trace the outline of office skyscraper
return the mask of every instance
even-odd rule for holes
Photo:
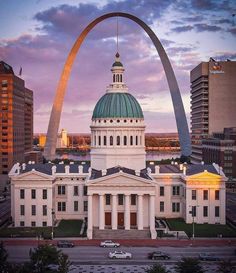
[[[236,61],[227,61],[217,62],[211,58],[209,62],[202,62],[191,71],[191,116],[192,150],[191,163],[199,163],[203,160],[202,153],[202,140],[207,138],[214,133],[223,132],[224,128],[236,127],[236,121],[235,117],[236,113]]]
[[[11,66],[0,60],[0,133],[0,175],[7,174],[15,162],[24,162],[25,153],[32,150],[33,138],[33,92],[25,87],[25,82],[19,77],[15,75]]]

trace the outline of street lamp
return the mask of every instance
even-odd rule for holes
[[[194,218],[196,215],[196,211],[198,206],[190,206],[192,205],[188,206],[191,207],[191,211],[188,212],[192,215],[192,239],[196,238],[195,237],[195,226],[194,223],[195,225],[194,219],[196,218]]]
[[[54,238],[54,218],[55,212],[53,208],[51,209],[52,219],[52,224],[51,237],[52,241]]]

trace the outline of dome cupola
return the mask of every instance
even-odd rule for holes
[[[93,112],[92,119],[109,118],[136,118],[143,119],[143,113],[141,108],[138,102],[135,97],[128,93],[128,89],[126,85],[123,81],[123,77],[124,69],[123,65],[120,61],[120,54],[116,52],[115,61],[112,66],[111,73],[112,71],[112,83],[107,87],[106,94],[101,97],[97,103],[95,107]]]

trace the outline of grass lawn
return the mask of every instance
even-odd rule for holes
[[[17,228],[11,227],[6,227],[2,229],[0,229],[0,237],[36,237],[41,235],[45,238],[51,238],[51,234],[52,228],[50,227],[15,227]],[[55,238],[60,237],[85,237],[86,235],[86,227],[82,235],[80,235],[81,226],[83,221],[81,220],[61,220],[58,226],[54,228],[54,236]]]
[[[236,237],[236,230],[232,229],[230,226],[226,225],[222,225],[204,224],[194,224],[195,230],[195,237],[216,237],[220,234],[224,237]],[[166,219],[166,223],[167,222],[170,229],[170,230],[175,231],[185,231],[188,236],[191,237],[192,235],[193,224],[186,224],[182,218],[176,218],[174,219]]]

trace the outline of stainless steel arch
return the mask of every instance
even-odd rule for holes
[[[176,121],[179,137],[182,155],[186,157],[190,156],[191,152],[191,142],[185,113],[179,89],[175,76],[173,69],[166,53],[162,45],[157,37],[147,24],[145,24],[142,20],[135,16],[127,13],[117,12],[111,12],[113,13],[108,13],[97,18],[88,25],[82,32],[74,44],[68,56],[66,61],[58,84],[56,93],[52,109],[49,123],[48,128],[45,148],[44,155],[46,159],[53,159],[55,155],[57,136],[60,120],[63,102],[67,84],[71,71],[72,66],[75,59],[78,51],[85,38],[90,31],[96,25],[100,22],[108,18],[115,17],[124,17],[130,19],[135,22],[139,25],[144,29],[151,39],[160,57],[167,79],[171,95]]]

